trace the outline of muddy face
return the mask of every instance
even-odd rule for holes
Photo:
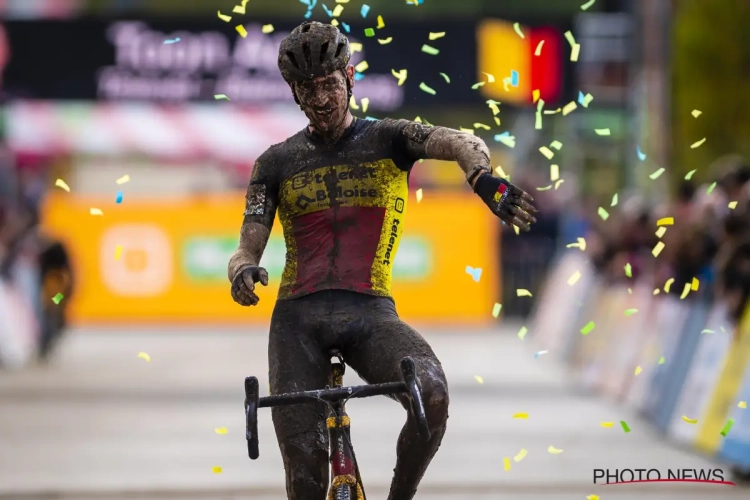
[[[337,71],[329,75],[312,80],[295,84],[295,90],[299,99],[301,108],[309,120],[310,126],[323,137],[336,137],[344,130],[348,107],[347,79],[343,71]]]

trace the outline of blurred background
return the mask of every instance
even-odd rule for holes
[[[535,196],[540,213],[532,232],[520,235],[490,216],[454,163],[424,160],[412,170],[407,227],[394,266],[394,292],[400,315],[426,335],[446,367],[452,391],[452,425],[417,498],[582,498],[593,493],[592,468],[722,467],[739,484],[750,475],[750,314],[750,162],[750,2],[742,0],[258,0],[243,2],[194,0],[0,0],[0,474],[0,498],[283,498],[283,474],[268,414],[262,423],[261,458],[252,464],[244,455],[241,378],[253,374],[266,386],[266,334],[285,255],[283,237],[277,223],[262,260],[272,279],[257,308],[243,309],[231,301],[225,267],[237,245],[244,195],[256,157],[306,125],[275,65],[279,42],[305,18],[337,24],[354,44],[357,71],[352,112],[362,118],[406,118],[470,131],[488,142],[496,171]],[[385,498],[404,412],[380,399],[352,403],[353,432],[368,491]],[[657,485],[636,494],[653,498],[727,498],[745,494],[738,488]],[[528,448],[530,456],[504,472],[502,459]],[[631,434],[601,427],[600,421],[630,421]],[[635,498],[636,487],[609,493],[606,498]],[[529,411],[530,421],[513,420],[513,413]],[[566,450],[558,456],[546,453],[549,445]],[[720,433],[730,418],[734,425],[726,437]],[[467,269],[482,269],[477,281]]]

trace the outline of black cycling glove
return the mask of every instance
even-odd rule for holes
[[[505,180],[494,176],[489,172],[480,174],[474,186],[475,193],[479,196],[495,215],[508,225],[514,225],[525,231],[530,231],[530,224],[535,223],[536,219],[532,214],[537,212],[536,208],[530,203],[534,200],[529,194]]]
[[[243,268],[235,277],[232,282],[231,289],[231,294],[234,301],[243,306],[255,305],[259,302],[259,298],[254,291],[255,287],[255,283],[260,282],[263,286],[268,286],[268,273],[264,268],[252,265]]]

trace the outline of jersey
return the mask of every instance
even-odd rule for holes
[[[306,129],[267,150],[256,161],[246,197],[245,222],[261,223],[270,229],[277,211],[283,230],[287,251],[278,299],[292,299],[322,290],[341,289],[381,296],[390,297],[393,264],[403,230],[407,204],[409,174],[433,128],[405,120],[355,120],[336,144],[327,146],[320,137]]]

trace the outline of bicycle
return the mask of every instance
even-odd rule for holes
[[[402,359],[400,365],[403,381],[357,386],[343,387],[343,376],[345,372],[344,360],[340,352],[334,349],[329,352],[330,358],[337,358],[338,362],[331,365],[331,384],[324,389],[259,397],[259,386],[257,377],[245,377],[245,390],[246,436],[249,458],[255,461],[259,456],[259,446],[257,426],[257,413],[259,408],[300,404],[321,400],[327,403],[331,414],[325,421],[329,434],[329,458],[331,469],[331,484],[328,494],[328,500],[366,500],[364,489],[351,440],[350,428],[352,423],[345,410],[345,404],[349,399],[383,395],[408,394],[410,402],[410,411],[417,424],[420,437],[427,441],[431,436],[426,417],[420,381],[417,377],[414,360],[408,356]]]

